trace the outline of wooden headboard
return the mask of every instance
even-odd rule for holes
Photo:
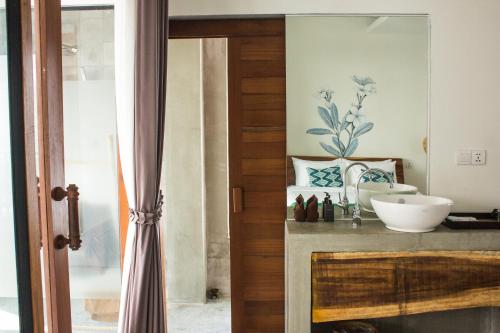
[[[287,158],[287,186],[295,185],[295,171],[293,166],[292,157],[306,160],[323,161],[328,161],[338,159],[335,157],[311,156],[292,156],[288,155]],[[355,157],[351,157],[347,160],[356,161],[384,161],[390,159],[396,162],[396,176],[398,183],[404,183],[404,172],[403,159],[399,158],[393,158],[389,157],[381,158],[377,158],[369,157],[371,158]]]

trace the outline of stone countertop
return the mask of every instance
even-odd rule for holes
[[[451,229],[441,224],[434,232],[420,233],[408,233],[393,231],[386,228],[380,220],[365,220],[359,228],[354,229],[350,220],[338,220],[334,222],[319,222],[315,223],[299,222],[288,219],[286,223],[286,235],[288,240],[299,241],[302,247],[308,243],[308,247],[317,247],[317,251],[339,251],[343,252],[358,251],[407,251],[430,250],[454,250],[458,251],[475,250],[500,250],[500,229],[473,229],[463,230]]]
[[[333,223],[325,222],[310,223],[287,220],[285,228],[285,248],[286,332],[290,333],[305,332],[311,332],[311,255],[315,252],[381,252],[426,251],[500,251],[500,230],[456,230],[440,225],[435,231],[426,233],[410,233],[398,232],[387,229],[379,219],[365,219],[357,229],[352,229],[352,221],[348,220],[337,220]]]

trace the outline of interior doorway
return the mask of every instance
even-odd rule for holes
[[[205,38],[201,39],[181,39],[169,41],[165,143],[163,180],[162,185],[166,200],[164,219],[168,318],[169,332],[231,332],[230,251],[228,204],[227,89],[227,38]]]

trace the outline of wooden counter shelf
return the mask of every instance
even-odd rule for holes
[[[500,230],[454,230],[440,225],[434,232],[416,234],[398,232],[386,229],[380,220],[366,220],[358,229],[353,229],[351,221],[337,220],[333,223],[298,223],[287,219],[285,227],[286,332],[291,333],[311,332],[311,324],[333,321],[390,317],[403,315],[480,307],[500,306]]]
[[[355,319],[378,318],[456,309],[489,306],[500,306],[500,251],[420,251],[416,252],[368,252],[346,253],[312,253],[312,319],[313,323]]]

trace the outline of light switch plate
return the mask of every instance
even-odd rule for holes
[[[471,150],[457,150],[455,154],[455,160],[457,165],[471,165],[472,161],[472,157]]]
[[[472,150],[471,153],[471,159],[472,165],[485,165],[486,163],[486,150]]]

